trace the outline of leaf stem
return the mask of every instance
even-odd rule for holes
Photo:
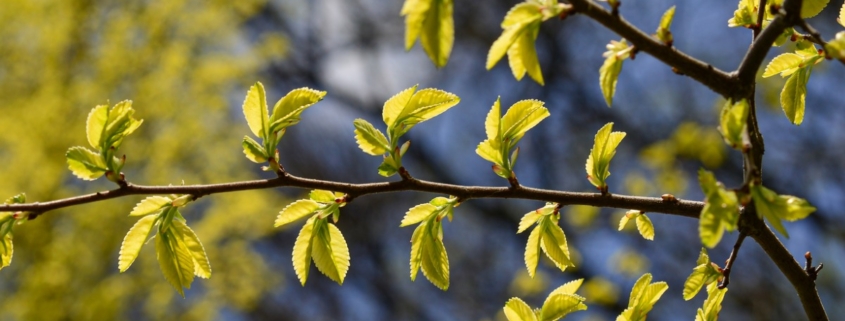
[[[730,277],[733,265],[737,258],[738,253],[744,240],[747,236],[747,234],[743,232],[740,232],[739,236],[726,262],[726,265],[722,272],[724,277],[723,281],[718,284],[718,289],[724,289],[729,285],[730,281]]]

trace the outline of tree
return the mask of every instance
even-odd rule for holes
[[[360,148],[368,154],[385,156],[377,171],[383,176],[400,175],[401,181],[355,184],[304,178],[287,173],[279,160],[285,158],[275,149],[284,132],[299,121],[303,110],[323,99],[325,92],[307,89],[290,91],[271,111],[267,106],[267,94],[260,82],[250,87],[242,108],[254,138],[247,136],[242,144],[246,157],[255,163],[266,163],[266,170],[276,173],[277,178],[211,185],[139,186],[125,179],[134,177],[117,150],[127,136],[140,127],[142,121],[133,117],[132,102],[123,101],[113,105],[100,105],[89,112],[85,130],[91,150],[76,146],[67,151],[68,166],[79,178],[92,179],[103,176],[118,184],[118,189],[48,202],[27,203],[24,197],[11,198],[3,209],[11,213],[3,219],[7,237],[15,223],[39,217],[48,210],[135,194],[175,195],[149,197],[140,202],[131,213],[142,217],[126,237],[120,255],[120,271],[129,267],[155,223],[157,234],[154,242],[164,276],[180,293],[191,284],[193,273],[206,278],[210,273],[205,252],[194,232],[184,222],[178,210],[203,196],[223,192],[290,186],[316,189],[305,199],[288,204],[275,221],[279,227],[310,215],[294,246],[294,269],[301,282],[305,283],[311,258],[321,273],[342,284],[350,264],[348,247],[338,228],[329,221],[338,222],[340,207],[368,194],[409,190],[432,192],[445,196],[411,208],[401,225],[419,224],[411,239],[411,278],[419,268],[434,285],[444,289],[449,286],[449,264],[441,219],[451,219],[458,204],[486,197],[520,198],[552,202],[522,218],[520,232],[537,224],[528,237],[524,259],[533,277],[542,251],[560,271],[575,265],[558,219],[564,206],[585,205],[630,209],[619,226],[632,218],[645,238],[654,238],[654,227],[646,213],[668,213],[699,218],[701,242],[710,248],[718,243],[724,229],[740,231],[726,266],[711,265],[707,254],[702,252],[684,289],[684,298],[690,297],[708,283],[708,298],[699,316],[712,320],[717,313],[742,242],[748,235],[759,243],[793,285],[810,319],[827,319],[814,285],[819,267],[813,267],[808,252],[806,269],[802,269],[763,222],[763,218],[783,235],[787,234],[780,219],[793,220],[804,218],[815,209],[801,198],[778,194],[762,185],[762,136],[757,125],[755,94],[756,74],[772,44],[790,37],[798,39],[796,52],[780,55],[767,65],[763,77],[780,73],[789,77],[780,98],[787,118],[796,125],[802,123],[807,81],[814,64],[826,56],[842,59],[842,36],[828,43],[803,20],[825,7],[815,1],[790,1],[763,5],[743,0],[729,24],[752,28],[755,40],[735,73],[727,73],[674,50],[670,28],[674,8],[665,14],[653,39],[620,18],[619,2],[611,2],[609,11],[589,1],[519,3],[506,15],[501,36],[492,44],[487,65],[488,69],[506,54],[517,80],[526,74],[542,85],[545,81],[533,45],[544,20],[580,13],[597,21],[625,38],[608,46],[607,58],[600,70],[600,84],[606,103],[611,104],[623,61],[635,58],[638,52],[648,53],[672,67],[675,72],[689,76],[727,99],[719,118],[721,135],[727,144],[742,152],[744,163],[743,180],[736,189],[725,189],[708,170],[698,174],[706,202],[682,200],[669,194],[656,199],[616,194],[608,182],[610,160],[626,134],[612,131],[610,123],[599,129],[586,162],[588,179],[600,193],[573,193],[522,186],[514,173],[519,150],[517,144],[526,132],[552,113],[538,100],[522,100],[504,109],[498,99],[484,121],[487,139],[477,146],[476,154],[493,163],[493,172],[508,181],[508,187],[486,187],[445,184],[415,178],[401,160],[412,148],[401,138],[415,125],[436,116],[459,103],[456,95],[441,90],[408,88],[386,101],[383,113],[387,136],[363,118],[354,122],[355,136]],[[407,1],[401,13],[407,20],[406,48],[419,36],[425,50],[437,66],[445,66],[452,46],[451,2]],[[630,319],[645,316],[666,288],[664,283],[650,284],[652,277],[646,274],[633,287],[631,299],[622,315]],[[569,311],[582,309],[584,299],[574,293],[580,282],[574,282],[553,291],[541,310],[543,319],[559,317]],[[522,300],[509,300],[504,311],[507,318],[530,318],[530,308]],[[241,196],[225,213],[261,202]],[[5,264],[11,257],[11,236],[5,246]],[[181,119],[177,114],[172,126],[186,126]],[[792,26],[803,28],[808,35],[796,34]],[[215,170],[207,178],[219,179]],[[814,44],[826,49],[823,54]],[[185,149],[172,141],[170,145]]]

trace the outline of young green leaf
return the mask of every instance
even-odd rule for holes
[[[325,220],[318,220],[315,226],[312,239],[312,257],[317,268],[322,273],[337,283],[342,285],[350,264],[350,257],[347,244],[338,228],[334,225],[329,223]]]
[[[813,17],[817,15],[826,7],[830,0],[804,0],[802,5],[801,12],[801,18],[808,18]]]
[[[523,232],[536,223],[540,219],[545,215],[541,210],[543,209],[539,209],[528,213],[524,215],[520,221],[517,233],[518,234]]]
[[[741,150],[750,144],[747,129],[747,119],[749,108],[747,100],[743,99],[733,104],[730,100],[726,102],[722,109],[720,119],[720,125],[719,129],[726,143],[732,147]]]
[[[191,257],[194,269],[193,272],[195,276],[206,279],[211,277],[211,270],[210,263],[202,243],[194,232],[186,223],[181,220],[173,220],[174,234],[181,243],[180,245],[184,248]]]
[[[322,205],[312,200],[302,199],[294,202],[285,207],[280,213],[275,222],[273,227],[280,227],[296,221],[316,212]]]
[[[734,17],[728,20],[728,27],[748,27],[756,24],[757,1],[753,0],[740,0],[738,4],[738,9],[734,13]]]
[[[124,100],[116,104],[108,113],[107,121],[103,129],[102,136],[100,136],[100,151],[106,151],[112,148],[116,149],[121,145],[124,138],[136,130],[143,122],[143,120],[137,120],[132,117],[135,111],[132,108],[132,101],[128,100]]]
[[[844,28],[845,26],[845,3],[843,3],[843,5],[840,10],[837,20]],[[837,35],[837,40],[839,37],[839,35]],[[841,34],[841,33],[842,32],[838,33]]]
[[[563,318],[570,313],[577,311],[586,310],[587,306],[583,302],[585,298],[572,294],[551,294],[546,299],[541,309],[540,321],[555,321]]]
[[[148,236],[153,227],[153,224],[157,221],[157,216],[148,215],[139,219],[127,233],[122,243],[119,255],[118,266],[120,272],[125,272],[131,265],[137,257],[143,244],[147,241]]]
[[[160,230],[156,237],[156,250],[160,267],[167,281],[184,297],[184,287],[189,289],[193,279],[194,268],[192,258],[186,249],[178,242],[173,234],[172,230],[169,229],[163,232]]]
[[[312,106],[323,99],[326,95],[326,91],[320,91],[308,88],[299,88],[291,91],[279,100],[275,105],[271,116],[268,121],[270,123],[267,134],[278,132],[299,122],[301,113],[306,109]]]
[[[636,217],[636,223],[638,230],[640,234],[644,238],[648,240],[652,240],[653,241],[655,233],[654,227],[652,222],[647,216],[643,214]]]
[[[616,321],[645,321],[648,313],[666,290],[668,289],[668,285],[664,282],[650,283],[652,278],[651,274],[646,273],[637,281],[632,289],[629,301],[628,308],[621,314],[617,317]]]
[[[503,309],[506,317],[508,321],[539,321],[538,317],[531,308],[523,301],[519,298],[515,297],[508,300]]]
[[[267,162],[270,156],[261,144],[260,144],[248,136],[244,136],[244,139],[242,143],[243,151],[246,157],[252,162],[261,164],[261,163]]]
[[[570,258],[568,247],[564,232],[557,223],[547,216],[548,217],[539,226],[544,228],[543,234],[541,236],[541,248],[546,254],[555,264],[561,271],[565,271],[566,268],[574,265]]]
[[[98,150],[102,147],[102,138],[105,127],[108,120],[108,105],[99,105],[94,107],[89,114],[86,122],[87,136],[88,141],[91,147]]]
[[[315,189],[309,192],[309,198],[314,201],[325,204],[334,203],[336,199],[344,195],[341,193],[336,193],[326,190]]]
[[[13,257],[13,241],[11,232],[0,237],[0,269],[1,269],[10,265]]]
[[[436,210],[437,212],[437,207],[428,203],[424,203],[426,204],[421,204],[409,209],[400,224],[400,227],[403,227],[419,223],[429,218]]]
[[[264,86],[261,82],[256,82],[249,90],[242,106],[243,111],[249,127],[253,134],[258,137],[264,139],[268,139],[267,131],[269,126],[268,111]]]
[[[604,193],[607,191],[606,179],[610,176],[609,168],[609,164],[616,151],[617,147],[626,134],[623,132],[611,132],[613,123],[608,123],[599,130],[596,135],[594,145],[588,158],[586,164],[587,177],[591,183]]]
[[[512,148],[520,140],[527,131],[534,127],[550,115],[548,109],[544,107],[544,102],[537,100],[521,100],[511,106],[501,120],[501,126],[502,132],[499,136],[503,139],[503,143],[508,142]]]
[[[611,106],[619,74],[620,74],[624,60],[630,57],[630,53],[633,47],[629,46],[623,38],[620,42],[612,41],[605,47],[609,50],[602,54],[606,59],[601,67],[599,71],[600,85],[603,95],[609,107]]]
[[[699,229],[702,242],[707,247],[712,248],[720,241],[725,229],[729,231],[736,230],[739,217],[739,212],[738,201],[735,193],[726,191],[722,185],[717,181],[712,173],[703,169],[699,169],[699,183],[706,197],[704,206],[700,216],[700,224]]]
[[[803,120],[805,107],[806,89],[807,83],[809,79],[812,68],[813,67],[810,66],[801,68],[787,79],[780,96],[781,105],[787,118],[795,125],[800,125]]]
[[[816,210],[803,199],[788,195],[779,195],[761,185],[751,185],[751,192],[755,207],[759,216],[765,218],[772,226],[775,229],[788,238],[789,236],[782,224],[781,219],[785,219],[789,221],[801,220]]]
[[[446,65],[453,45],[454,35],[453,16],[452,18],[453,4],[452,0],[406,0],[401,10],[400,15],[405,16],[406,22],[405,45],[406,50],[410,50],[417,38],[421,38],[422,46],[429,57],[438,68]]]
[[[524,260],[530,277],[534,277],[539,260],[539,255],[541,248],[541,236],[542,230],[539,225],[532,230],[532,231],[529,235],[524,254]]]
[[[837,32],[835,39],[829,41],[825,47],[825,52],[832,58],[845,62],[845,31]],[[843,6],[842,16],[840,17],[840,21],[845,27],[845,3]]]
[[[382,155],[388,152],[391,148],[390,143],[384,135],[371,124],[364,120],[359,118],[353,122],[355,129],[354,133],[359,147],[366,153],[372,155]]]
[[[490,70],[507,53],[509,64],[516,79],[521,80],[527,72],[531,78],[540,84],[544,84],[534,44],[539,32],[540,23],[544,20],[541,4],[533,2],[524,2],[516,5],[507,13],[501,25],[504,30],[502,34],[492,45],[487,58],[486,68]]]
[[[161,211],[165,206],[171,205],[172,200],[168,197],[156,196],[151,196],[144,199],[138,203],[136,205],[130,213],[129,216],[142,216],[157,213]]]
[[[428,221],[426,221],[417,226],[412,235],[411,241],[410,262],[410,277],[413,282],[415,279],[421,266],[422,259],[423,239],[424,235],[427,231],[427,227]]]
[[[697,266],[693,270],[692,274],[687,279],[684,284],[683,295],[684,299],[688,301],[694,297],[700,290],[705,285],[718,281],[722,277],[722,273],[711,263],[705,248],[702,248],[699,257],[696,262]]]
[[[430,119],[446,111],[460,102],[460,98],[453,94],[438,89],[426,88],[415,92],[399,112],[396,116],[395,121],[387,124],[390,141],[395,143],[397,139],[417,124]],[[385,108],[388,108],[386,103]]]
[[[444,291],[448,289],[449,285],[449,263],[445,247],[442,240],[442,227],[440,221],[432,220],[427,229],[428,232],[423,235],[421,254],[422,258],[421,264],[423,273],[432,284]]]
[[[77,177],[84,180],[95,180],[104,174],[108,170],[108,166],[103,159],[100,154],[89,150],[83,147],[77,147],[72,147],[67,151],[66,155],[68,166],[72,173]]]
[[[703,307],[697,310],[695,321],[717,321],[721,308],[721,304],[728,289],[728,288],[719,289],[716,283],[712,283],[707,287],[708,297],[704,302]]]
[[[783,53],[772,60],[767,66],[762,77],[770,77],[780,73],[782,77],[789,76],[799,69],[799,68],[804,61],[803,57],[794,53]]]
[[[665,44],[671,45],[673,41],[673,37],[670,28],[675,12],[675,6],[672,6],[664,13],[660,21],[660,23],[656,32],[656,35],[659,40]]]
[[[494,163],[494,173],[506,179],[511,179],[517,152],[510,153],[527,131],[534,127],[541,121],[549,116],[548,110],[542,101],[534,100],[523,100],[516,103],[509,108],[505,115],[500,118],[501,103],[498,97],[487,117],[485,123],[485,130],[488,138],[477,146],[476,153],[483,158]],[[506,156],[511,153],[510,159]]]
[[[312,252],[312,240],[314,237],[314,228],[316,216],[312,216],[304,225],[297,236],[293,249],[292,259],[294,270],[299,280],[303,286],[307,280],[310,267]]]

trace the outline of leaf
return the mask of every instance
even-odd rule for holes
[[[294,202],[285,207],[279,214],[274,224],[274,227],[280,227],[296,221],[314,213],[321,207],[321,204],[315,201],[306,199],[302,199]]]
[[[499,149],[495,146],[500,144],[495,143],[489,139],[484,141],[479,144],[476,150],[476,154],[477,154],[484,159],[493,163],[499,166],[505,166]]]
[[[136,205],[130,213],[129,216],[142,216],[157,213],[161,211],[164,207],[170,205],[172,201],[170,198],[159,196],[151,196],[144,199],[138,203]]]
[[[410,277],[413,282],[415,279],[421,266],[422,258],[422,250],[424,241],[423,237],[427,230],[426,225],[429,223],[425,222],[417,227],[414,231],[411,239],[410,264]]]
[[[88,141],[91,147],[98,150],[102,147],[102,135],[108,119],[108,105],[99,105],[94,107],[89,114],[86,122],[87,136]]]
[[[803,120],[804,114],[807,83],[811,72],[811,66],[803,67],[799,71],[788,78],[784,86],[780,96],[781,105],[787,118],[795,125],[800,125]]]
[[[443,67],[446,65],[453,46],[454,39],[453,4],[452,0],[434,0],[428,11],[423,26],[423,32],[421,36],[421,42],[425,51],[434,64],[438,67]]]
[[[1,269],[10,265],[13,257],[14,248],[13,247],[13,239],[11,233],[6,233],[8,234],[3,235],[0,241],[0,245],[3,245],[0,248],[0,269]]]
[[[100,154],[96,153],[85,148],[76,146],[78,147],[72,147],[67,151],[66,155],[68,166],[74,175],[79,178],[85,180],[95,180],[104,174],[108,169]]]
[[[522,138],[525,133],[550,115],[547,108],[543,107],[544,103],[538,100],[522,100],[512,105],[508,110],[501,120],[502,136],[501,138],[507,142],[511,142],[509,147],[513,146]]]
[[[535,210],[524,215],[520,221],[517,233],[521,233],[533,225],[540,219],[543,217],[543,213],[539,210]]]
[[[541,236],[541,248],[556,265],[561,271],[565,271],[566,267],[574,265],[571,260],[565,236],[563,230],[554,222],[547,218],[545,224],[541,224],[541,227],[545,225],[545,230]]]
[[[819,14],[828,4],[829,0],[804,0],[802,5],[801,12],[801,18],[808,18],[813,17]]]
[[[294,270],[299,280],[303,286],[307,280],[310,267],[312,252],[312,240],[314,235],[313,233],[315,222],[315,217],[311,217],[304,225],[297,236],[293,249],[292,259]]]
[[[501,108],[500,97],[497,98],[487,115],[485,121],[485,130],[487,137],[487,141],[490,141],[494,150],[498,150],[499,148],[497,144],[501,141],[501,123],[500,119],[501,115]]]
[[[335,203],[336,198],[340,196],[330,191],[326,190],[315,189],[315,190],[310,191],[309,196],[310,199],[317,202],[326,204]]]
[[[174,237],[171,230],[164,232],[159,232],[156,238],[156,250],[160,267],[167,281],[184,297],[184,292],[183,288],[189,288],[193,279],[193,274],[194,270],[192,258],[187,252],[187,250],[181,247]]]
[[[432,284],[444,291],[448,289],[449,285],[449,272],[448,259],[445,247],[440,236],[442,232],[440,223],[436,221],[432,221],[427,228],[427,233],[422,236],[423,240],[421,252],[422,260],[421,264],[423,273]]]
[[[611,132],[613,124],[612,122],[602,127],[596,134],[594,145],[588,158],[586,165],[586,169],[590,182],[598,188],[602,189],[606,187],[606,179],[610,176],[609,167],[610,161],[615,154],[617,147],[626,134],[623,132]]]
[[[736,149],[742,150],[746,145],[750,144],[747,131],[747,118],[749,110],[749,105],[747,100],[743,99],[738,102],[732,104],[729,100],[722,108],[720,119],[720,125],[719,129],[723,137],[727,144]]]
[[[386,137],[370,123],[360,118],[353,121],[355,129],[355,137],[359,147],[364,152],[371,155],[382,155],[386,153],[390,150],[390,144]]]
[[[104,150],[111,147],[118,148],[121,144],[124,138],[136,130],[143,122],[143,120],[137,120],[132,117],[135,111],[131,108],[133,102],[127,99],[116,104],[108,113],[108,119],[101,138],[101,148]]]
[[[460,98],[451,93],[437,89],[427,88],[416,92],[397,116],[396,121],[392,124],[388,124],[388,131],[390,139],[394,141],[408,131],[415,125],[430,119],[446,111],[460,102]]]
[[[120,250],[118,262],[118,267],[120,272],[125,272],[131,265],[137,257],[143,244],[144,244],[158,216],[145,216],[138,220],[128,232],[124,238]]]
[[[734,17],[728,20],[728,27],[745,27],[750,26],[756,24],[756,9],[757,5],[756,1],[752,0],[740,0],[738,5],[738,9],[734,13]]]
[[[544,82],[541,69],[534,44],[538,36],[541,20],[536,20],[524,26],[522,31],[507,51],[509,65],[516,80],[521,80],[527,72],[531,78],[541,85],[544,85]]]
[[[542,230],[541,226],[536,226],[529,235],[524,254],[524,260],[530,277],[534,277],[538,263],[539,259],[539,254],[541,247],[540,242]]]
[[[690,300],[699,292],[701,288],[708,284],[716,282],[723,275],[718,271],[708,262],[699,265],[695,267],[690,275],[686,280],[684,284],[683,294],[684,300]]]
[[[618,227],[618,231],[622,231],[625,227],[631,218],[635,218],[640,215],[642,215],[643,214],[639,211],[635,210],[630,210],[626,212],[626,214],[621,217]]]
[[[437,210],[437,207],[428,203],[424,203],[426,204],[421,204],[409,209],[400,224],[400,227],[403,227],[419,223],[428,218]]]
[[[283,97],[275,104],[272,115],[268,121],[270,125],[268,129],[268,133],[274,133],[296,124],[300,121],[300,116],[303,111],[325,98],[326,92],[304,87],[295,89],[291,91]],[[264,110],[266,113],[266,105]]]
[[[270,156],[262,145],[257,142],[248,136],[244,136],[244,139],[242,143],[243,151],[246,157],[252,162],[260,164],[266,162],[270,157]]]
[[[192,259],[194,268],[193,273],[197,276],[205,279],[210,278],[212,272],[206,252],[201,242],[198,237],[191,228],[186,225],[186,223],[181,220],[173,220],[173,226],[175,229],[174,233],[181,241],[184,248],[191,257]]]
[[[815,212],[816,208],[812,206],[805,200],[794,196],[786,195],[781,195],[780,197],[785,199],[787,206],[787,211],[780,217],[788,221],[795,221],[803,219],[807,217],[811,213]]]
[[[342,285],[350,264],[350,257],[346,242],[338,228],[324,220],[317,222],[314,231],[315,234],[312,240],[312,255],[315,265],[319,271],[337,283]]]
[[[697,265],[708,264],[710,263],[710,260],[705,248],[702,248],[700,252],[700,254],[696,262]]]
[[[654,227],[652,223],[649,218],[645,215],[639,215],[636,219],[636,224],[639,232],[645,239],[649,240],[653,240],[655,232]]]
[[[843,3],[843,5],[841,9],[840,10],[837,20],[844,28],[845,26],[845,3]]]
[[[721,304],[728,289],[728,288],[719,289],[715,282],[707,287],[708,297],[704,302],[703,307],[698,309],[696,317],[696,321],[714,321],[718,320],[718,316],[721,309]]]
[[[778,195],[773,191],[760,185],[751,185],[751,193],[758,215],[765,218],[775,229],[788,238],[788,234],[782,224],[781,219],[785,219],[789,221],[793,221],[804,218],[815,210],[806,200],[787,195]]]
[[[540,321],[554,321],[564,317],[572,312],[586,310],[587,306],[583,302],[585,298],[572,294],[551,294],[545,301],[542,307]]]
[[[624,59],[620,59],[615,55],[610,55],[605,60],[599,71],[600,85],[602,93],[608,106],[612,106],[612,101],[615,94],[615,90],[619,75],[621,72]]]
[[[772,60],[767,66],[762,77],[766,78],[781,73],[783,77],[789,76],[799,69],[800,65],[804,62],[804,58],[802,56],[792,53],[783,53]]]
[[[518,298],[515,297],[508,300],[503,309],[506,317],[508,321],[538,321],[537,317],[531,308],[525,302]]]
[[[268,132],[267,132],[269,123],[268,116],[268,112],[264,87],[262,83],[256,82],[249,90],[244,101],[242,108],[249,127],[253,134],[258,137],[264,139],[268,139]]]
[[[665,12],[661,18],[659,25],[657,29],[656,34],[659,40],[666,44],[670,44],[673,40],[672,33],[670,32],[670,28],[675,12],[676,7],[672,6]]]
[[[415,92],[418,86],[416,85],[406,89],[396,94],[386,101],[383,107],[383,119],[388,128],[388,133],[391,132],[390,128],[396,123],[400,115],[409,103]],[[416,1],[424,1],[422,0],[413,0]]]
[[[720,241],[725,229],[731,231],[736,229],[739,216],[739,212],[738,201],[735,193],[726,191],[722,185],[716,181],[714,176],[711,172],[701,169],[699,172],[699,183],[706,197],[704,206],[700,215],[700,222],[699,229],[702,242],[707,247],[712,248]]]
[[[504,30],[502,34],[492,45],[487,58],[486,69],[489,70],[504,56],[519,37],[524,36],[526,29],[535,22],[541,21],[542,17],[539,3],[523,2],[513,6],[506,15],[501,25]]]

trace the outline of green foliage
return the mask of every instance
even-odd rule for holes
[[[308,199],[298,200],[290,204],[281,211],[275,222],[274,227],[281,227],[311,215],[300,231],[293,248],[293,264],[294,270],[302,285],[306,283],[312,259],[319,271],[337,283],[342,285],[350,264],[350,256],[347,244],[339,229],[333,224],[339,220],[340,208],[346,205],[346,195],[342,193],[323,190],[312,190]],[[331,217],[333,223],[327,221]]]
[[[501,24],[503,31],[501,35],[492,45],[487,58],[486,66],[488,70],[493,68],[499,60],[507,54],[510,67],[515,78],[520,81],[526,73],[540,85],[545,85],[534,45],[538,35],[541,22],[557,16],[571,7],[560,3],[556,0],[526,0],[526,2],[519,3],[509,10]]]
[[[737,229],[739,214],[739,208],[737,197],[735,193],[731,191],[727,191],[721,183],[717,181],[712,173],[703,169],[699,169],[699,183],[705,196],[705,204],[702,210],[699,220],[699,231],[702,242],[706,247],[713,248],[721,240],[724,230],[733,231]]]
[[[727,101],[721,110],[720,121],[720,125],[719,129],[726,143],[734,149],[743,150],[750,145],[747,127],[747,119],[750,107],[747,100],[743,99],[738,102],[734,103]]]
[[[845,31],[841,31],[836,34],[835,39],[829,41],[825,47],[826,53],[835,59],[839,59],[841,61],[845,61]],[[845,5],[843,5],[842,16],[839,21],[845,26]]]
[[[168,197],[154,196],[146,198],[137,204],[129,216],[142,216],[128,232],[122,243],[118,260],[118,268],[120,272],[125,272],[133,263],[139,254],[150,233],[155,229],[155,246],[160,267],[167,281],[184,297],[184,288],[189,289],[195,275],[202,278],[211,278],[211,267],[205,249],[197,236],[192,229],[188,227],[178,208],[183,207],[194,198],[188,194],[180,197],[173,195]]]
[[[749,27],[756,24],[757,8],[760,0],[740,0],[738,4],[738,9],[734,13],[734,17],[728,20],[728,27]]]
[[[444,67],[447,63],[454,42],[453,5],[452,0],[406,0],[400,14],[406,18],[405,49],[410,50],[413,46],[417,38],[421,39],[422,46],[429,57],[437,67]]]
[[[13,239],[12,232],[14,225],[22,223],[23,217],[9,212],[0,212],[0,270],[10,265],[12,260],[14,250],[13,245]],[[9,204],[26,203],[26,195],[22,193],[5,200],[3,204]]]
[[[651,221],[643,212],[635,210],[629,210],[622,217],[620,220],[618,230],[622,231],[625,227],[631,218],[635,220],[638,231],[642,237],[648,240],[653,240],[655,232],[653,224]]]
[[[697,265],[684,283],[683,296],[686,301],[690,300],[699,292],[702,287],[712,284],[718,283],[723,277],[722,273],[716,265],[711,262],[706,250],[702,248],[698,259],[696,263]]]
[[[631,292],[628,307],[616,319],[616,321],[645,321],[648,313],[650,312],[654,305],[668,288],[668,285],[664,282],[659,282],[651,283],[652,276],[649,272],[640,277],[634,285]]]
[[[665,12],[661,18],[660,23],[656,32],[656,37],[662,42],[669,45],[673,43],[673,37],[670,28],[675,12],[676,7],[672,6]]]
[[[504,306],[504,313],[508,321],[555,321],[565,317],[571,312],[586,310],[587,306],[584,304],[585,298],[575,294],[583,282],[583,278],[569,282],[557,288],[548,295],[542,307],[534,310],[518,297],[511,298]]]
[[[268,108],[264,86],[261,82],[256,82],[249,90],[244,101],[242,108],[249,127],[252,133],[263,140],[263,146],[249,136],[245,136],[242,145],[246,157],[257,164],[270,160],[270,166],[263,169],[268,170],[278,170],[278,152],[275,148],[285,133],[287,128],[296,124],[300,121],[300,115],[304,110],[322,100],[327,92],[319,91],[308,88],[300,88],[292,90],[275,104],[272,114],[268,114]]]
[[[808,18],[813,17],[817,15],[826,7],[830,0],[804,0],[802,4],[801,13],[801,18]]]
[[[453,94],[438,89],[428,88],[417,91],[417,85],[398,93],[386,101],[383,108],[383,119],[387,127],[387,137],[366,120],[358,119],[354,120],[356,142],[365,153],[372,155],[380,155],[388,153],[379,167],[379,174],[386,177],[396,174],[402,166],[401,159],[409,145],[409,141],[399,147],[399,138],[406,133],[417,124],[439,115],[460,102],[460,98]]]
[[[605,100],[609,107],[611,106],[619,74],[620,74],[624,60],[630,58],[630,54],[634,47],[628,45],[624,38],[620,41],[611,41],[606,47],[608,50],[602,56],[606,58],[599,71],[600,86]]]
[[[587,160],[586,165],[587,179],[603,193],[607,192],[607,187],[606,180],[610,175],[609,164],[616,152],[616,149],[626,134],[623,132],[611,132],[613,124],[612,122],[603,126],[597,133],[595,137],[594,145]]]
[[[513,170],[519,149],[511,152],[527,131],[549,116],[549,112],[542,101],[534,100],[522,100],[512,105],[500,120],[501,110],[500,98],[497,98],[486,118],[485,125],[487,139],[478,145],[476,153],[483,158],[493,163],[493,171],[498,175],[509,180],[516,179]]]
[[[721,309],[721,304],[728,289],[727,288],[719,289],[717,283],[712,283],[707,287],[708,297],[704,302],[703,307],[697,310],[695,321],[714,321],[718,320],[718,316]]]
[[[802,220],[817,209],[810,205],[806,200],[790,195],[779,195],[773,191],[760,185],[754,184],[751,187],[751,194],[758,216],[767,220],[772,226],[776,230],[788,238],[789,236],[787,232],[782,224],[781,220],[793,221]]]
[[[126,100],[118,103],[110,109],[105,105],[99,105],[92,109],[88,116],[86,128],[88,142],[95,152],[82,147],[71,147],[66,154],[68,166],[74,175],[81,179],[88,180],[94,180],[105,174],[112,173],[106,177],[115,182],[123,181],[118,175],[123,167],[125,158],[116,157],[116,152],[122,143],[124,138],[135,131],[143,122],[132,117],[135,112],[130,101]]]
[[[806,87],[808,81],[812,70],[813,65],[823,60],[824,56],[820,54],[813,44],[805,41],[798,42],[798,49],[793,53],[784,53],[773,59],[766,67],[763,77],[769,77],[779,73],[784,77],[789,76],[784,86],[780,97],[781,105],[787,118],[795,125],[800,125],[803,120],[805,107]]]
[[[541,250],[561,271],[565,271],[566,267],[574,266],[570,253],[564,232],[558,224],[560,218],[559,209],[559,205],[555,203],[547,203],[544,207],[525,214],[521,220],[517,233],[522,233],[532,225],[536,224],[536,226],[529,235],[524,254],[524,259],[530,277],[534,277],[539,260],[539,254]]]
[[[457,198],[437,197],[428,203],[415,206],[408,211],[402,221],[400,227],[403,227],[419,223],[411,238],[410,273],[410,279],[414,282],[421,267],[426,278],[434,285],[444,291],[449,288],[449,267],[448,258],[443,241],[442,219],[446,218],[450,221],[452,220],[454,207],[459,204]]]

